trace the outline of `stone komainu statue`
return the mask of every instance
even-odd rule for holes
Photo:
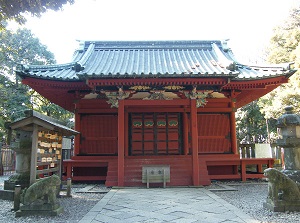
[[[269,168],[264,171],[264,175],[268,178],[268,198],[274,201],[282,200],[286,201],[299,200],[300,198],[300,193],[299,186],[296,182],[291,179],[286,175],[280,171],[276,169],[272,168]]]
[[[24,190],[21,196],[21,201],[24,205],[37,204],[43,204],[47,203],[55,205],[56,201],[57,189],[61,182],[58,176],[56,175],[51,175],[53,176],[43,178],[38,181],[30,186],[29,188],[25,189]]]

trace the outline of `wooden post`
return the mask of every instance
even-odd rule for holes
[[[189,139],[188,133],[189,135],[188,120],[188,116],[186,112],[184,112],[183,115],[183,136],[184,144],[183,142],[184,150],[184,155],[188,155],[189,153],[189,141],[188,137]]]
[[[191,99],[190,102],[191,109],[190,116],[191,135],[192,139],[191,141],[192,153],[193,171],[193,184],[194,186],[198,186],[200,182],[199,177],[199,168],[198,149],[198,135],[197,116],[197,112],[196,101],[195,99]]]
[[[231,104],[232,112],[230,114],[230,125],[231,137],[232,153],[234,154],[238,154],[237,142],[236,131],[236,126],[235,111],[236,107],[235,109],[235,104],[234,100],[236,99],[230,99],[232,100]]]
[[[20,205],[21,185],[15,185],[14,196],[14,206],[13,210],[16,211],[18,211],[20,209]]]
[[[73,152],[74,151],[73,155],[75,156],[79,154],[80,153],[79,149],[80,145],[80,134],[79,134],[75,136],[74,143],[74,148]],[[76,111],[75,113],[75,130],[79,132],[81,131],[80,127],[81,123],[81,119],[80,114],[79,115]]]
[[[67,181],[67,191],[66,195],[67,197],[71,197],[71,178],[68,178]]]
[[[124,110],[124,100],[119,100],[118,115],[118,186],[122,187],[123,185],[124,187],[124,155],[125,139],[124,134],[125,130],[124,126],[125,128],[124,122],[125,124],[124,117],[125,117]]]
[[[37,156],[38,138],[38,126],[35,124],[33,124],[32,142],[31,157],[30,174],[30,185],[31,185],[36,182],[36,172],[37,160]]]

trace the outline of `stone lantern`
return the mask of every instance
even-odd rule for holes
[[[4,189],[7,190],[13,190],[15,189],[15,185],[19,185],[23,188],[28,187],[30,182],[30,165],[31,159],[30,155],[31,155],[32,136],[32,132],[24,131],[20,130],[18,131],[17,132],[17,140],[18,141],[13,144],[12,143],[12,148],[16,153],[16,173],[10,176],[9,179],[4,182]]]
[[[276,124],[279,137],[277,141],[277,145],[280,146],[284,149],[284,161],[285,165],[284,168],[283,173],[296,182],[300,182],[300,117],[296,114],[293,113],[293,106],[289,106],[285,108],[285,114],[278,118]]]

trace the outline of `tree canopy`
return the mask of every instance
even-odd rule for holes
[[[298,69],[300,66],[300,8],[293,8],[290,12],[289,18],[281,25],[275,28],[273,36],[271,39],[270,44],[268,48],[268,62],[277,64],[282,63],[294,62],[295,69]],[[261,110],[265,115],[266,118],[278,118],[284,111],[284,107],[291,105],[295,108],[295,112],[300,113],[300,81],[299,70],[290,78],[289,83],[281,86],[262,98],[260,99],[259,103]]]
[[[44,98],[36,92],[27,86],[20,84],[18,79],[14,75],[14,68],[18,64],[31,64],[36,65],[47,64],[51,64],[55,63],[54,55],[48,50],[46,46],[40,43],[39,39],[34,36],[29,29],[20,29],[15,32],[6,29],[0,32],[0,138],[2,138],[6,131],[5,127],[5,123],[14,120],[23,116],[25,110],[33,109],[64,121],[69,120],[72,115],[68,112],[56,105],[55,105]]]
[[[237,135],[240,141],[245,141],[249,143],[257,142],[274,141],[276,138],[276,119],[284,113],[284,107],[291,105],[295,108],[294,111],[300,114],[300,79],[299,72],[297,72],[290,78],[289,83],[282,85],[258,100],[251,103],[240,109],[237,113]],[[269,64],[278,64],[294,62],[295,69],[299,68],[300,64],[300,7],[291,9],[289,17],[280,25],[274,28],[272,37],[266,51],[267,58],[266,59]]]
[[[0,24],[4,25],[3,24],[3,22],[9,20],[13,20],[21,24],[24,24],[26,20],[24,16],[24,13],[29,13],[34,16],[40,16],[40,15],[48,10],[54,10],[56,11],[62,9],[63,5],[67,4],[68,3],[73,4],[75,0],[0,0]]]

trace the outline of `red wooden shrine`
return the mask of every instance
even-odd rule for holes
[[[142,167],[146,165],[170,165],[170,181],[168,185],[177,186],[196,185],[208,185],[212,179],[247,179],[245,165],[254,160],[241,159],[238,153],[235,124],[235,113],[237,109],[266,94],[287,81],[290,76],[296,72],[288,64],[265,67],[244,65],[238,62],[234,57],[226,42],[218,41],[87,41],[82,43],[74,55],[72,63],[42,66],[30,65],[22,65],[17,68],[17,74],[22,78],[22,82],[28,85],[48,99],[66,109],[75,113],[75,130],[81,133],[75,139],[75,152],[71,160],[64,161],[66,176],[76,180],[105,180],[107,186],[142,186]],[[260,165],[265,164],[272,165],[271,159],[263,159],[253,163]],[[242,172],[237,171],[240,165]]]

